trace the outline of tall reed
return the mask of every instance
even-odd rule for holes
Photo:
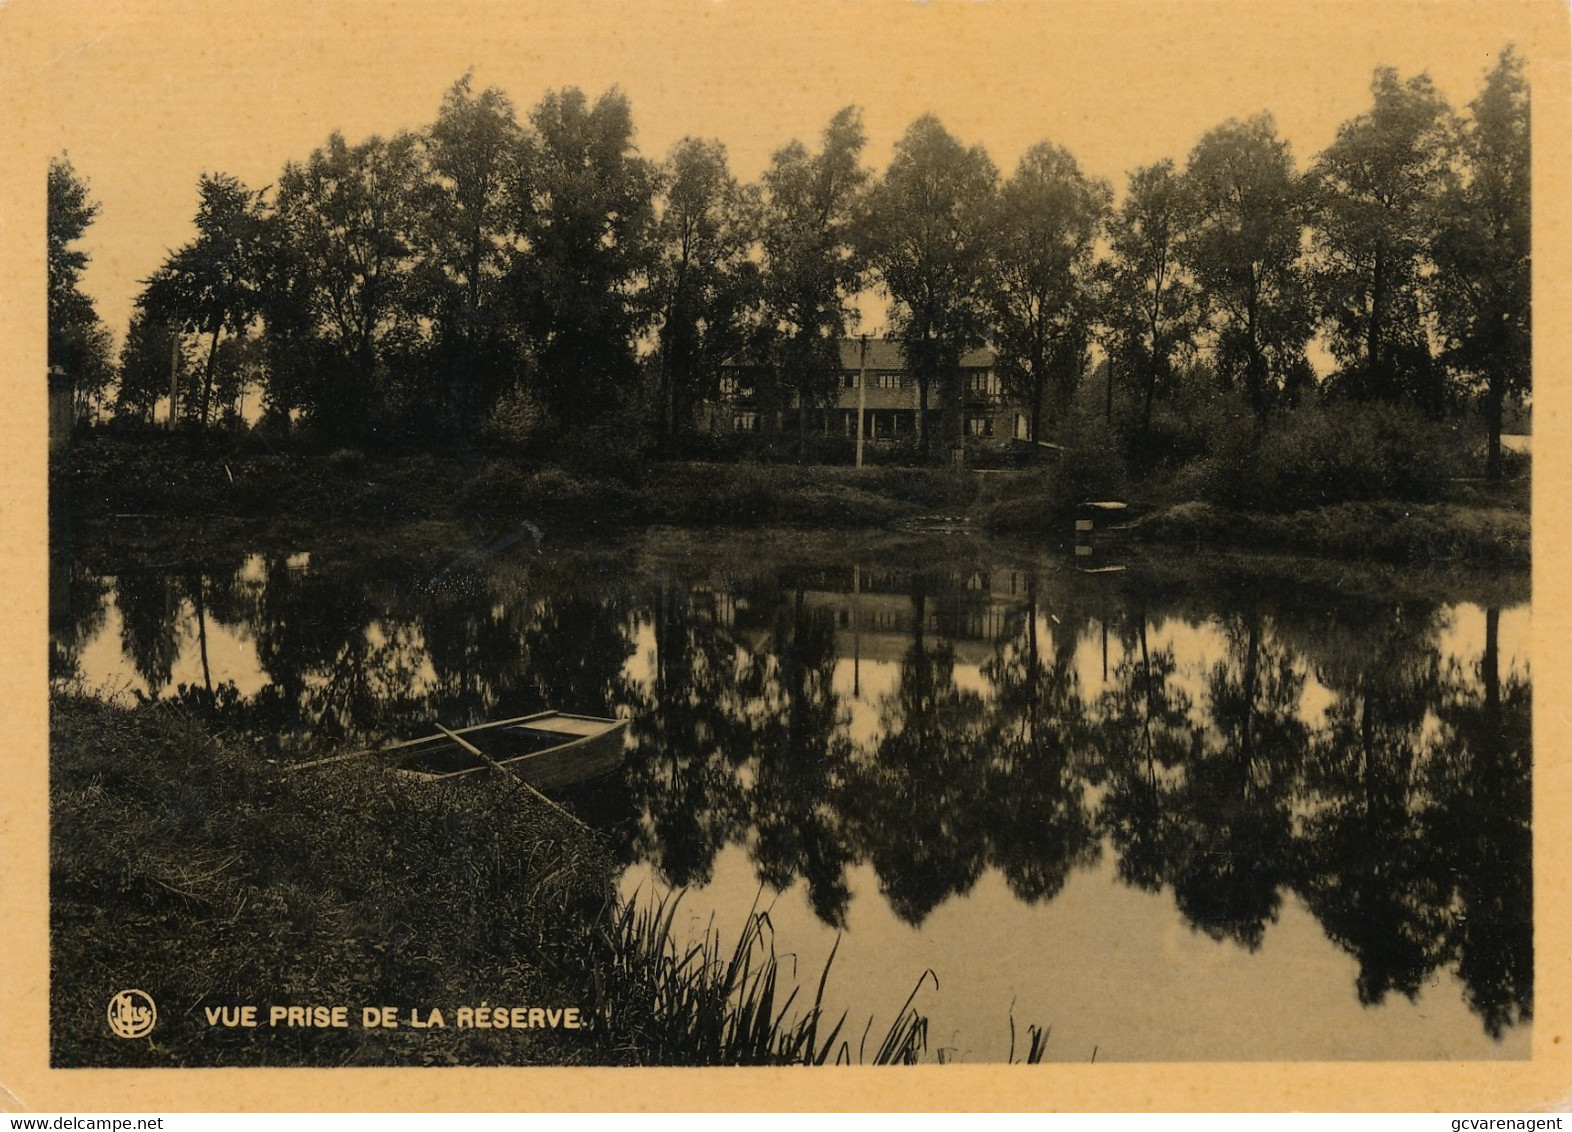
[[[840,1038],[847,1018],[844,1012],[830,1026],[824,1004],[825,989],[839,940],[827,959],[810,1006],[802,1013],[792,1013],[800,989],[783,979],[768,912],[751,908],[734,946],[728,951],[712,921],[698,941],[679,942],[673,929],[681,892],[646,901],[627,900],[613,917],[605,936],[606,954],[597,979],[596,1024],[640,1059],[656,1064],[723,1065],[850,1064],[853,1060],[850,1041]],[[913,1008],[917,992],[932,973],[926,971],[872,1055],[871,1064],[913,1064],[920,1060],[927,1047],[927,1020]],[[864,1063],[872,1018],[855,1055]]]

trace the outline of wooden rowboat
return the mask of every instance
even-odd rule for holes
[[[538,790],[555,788],[590,779],[615,769],[623,758],[623,735],[628,720],[547,711],[528,716],[483,723],[455,730],[439,729],[438,733],[368,751],[356,752],[294,765],[294,771],[355,758],[366,758],[404,774],[426,780],[446,780],[501,766]]]

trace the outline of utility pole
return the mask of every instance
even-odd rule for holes
[[[860,335],[860,356],[858,386],[858,405],[855,467],[863,468],[864,436],[864,422],[866,403],[866,364],[868,336],[865,332]]]

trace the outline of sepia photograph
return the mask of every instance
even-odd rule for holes
[[[13,575],[38,578],[33,610],[8,613],[6,709],[15,722],[13,891],[34,978],[5,988],[33,1080],[111,1097],[141,1070],[262,1070],[242,1086],[311,1109],[312,1092],[266,1093],[288,1070],[379,1069],[449,1107],[519,1103],[530,1075],[468,1091],[464,1068],[585,1069],[626,1107],[654,1067],[816,1067],[817,1099],[775,1076],[707,1075],[696,1092],[663,1079],[640,1105],[956,1105],[987,1107],[1252,1107],[1552,1107],[1566,1090],[1564,876],[1565,722],[1536,727],[1532,705],[1566,627],[1556,590],[1532,582],[1566,538],[1554,451],[1564,294],[1567,132],[1568,13],[1559,3],[731,2],[200,5],[179,0],[18,0],[0,10],[0,54],[18,164],[7,183],[7,382],[30,406],[6,432],[33,455],[7,463]],[[149,1087],[223,1106],[222,1078],[171,1074]],[[561,1105],[587,1104],[579,1078],[545,1076]]]

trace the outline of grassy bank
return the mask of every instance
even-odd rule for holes
[[[1531,528],[1528,513],[1505,508],[1452,503],[1420,504],[1351,502],[1278,514],[1235,511],[1193,501],[1161,509],[1137,520],[1130,533],[1137,540],[1180,548],[1240,547],[1273,552],[1420,566],[1442,563],[1465,563],[1477,567],[1527,568],[1531,562]]]
[[[292,776],[205,732],[180,709],[165,704],[123,709],[88,698],[60,696],[51,705],[52,1060],[58,1065],[571,1063],[596,1059],[594,1031],[457,1029],[452,1008],[481,1002],[577,1008],[593,1023],[599,1010],[586,969],[593,927],[608,901],[610,865],[599,845],[550,808],[498,781],[432,788],[356,765]],[[111,995],[126,986],[144,989],[157,1001],[162,1023],[149,1041],[120,1041],[107,1031],[104,1011]],[[310,1029],[266,1026],[267,1005],[349,1004],[349,1028]],[[210,1026],[205,1007],[259,1005],[264,1024],[255,1028]],[[393,1004],[406,1019],[398,1029],[362,1028],[361,1008]],[[410,1007],[444,1008],[450,1029],[437,1033],[409,1028]]]
[[[812,998],[781,976],[765,917],[749,917],[732,947],[714,932],[695,942],[673,936],[674,897],[653,906],[624,904],[614,894],[615,868],[595,834],[506,780],[483,775],[456,785],[418,783],[355,762],[291,775],[203,728],[174,704],[118,706],[88,697],[58,694],[51,703],[51,1062],[57,1066],[636,1064],[764,1064],[916,1061],[926,1049],[926,1023],[908,1002],[884,1036],[844,1035],[845,1020],[827,1016],[822,977]],[[157,1003],[159,1023],[148,1039],[113,1037],[105,1017],[111,997],[128,987],[146,991]],[[346,1026],[269,1024],[273,1006],[346,1006]],[[530,1008],[578,1011],[579,1027],[531,1024]],[[398,1027],[364,1026],[367,1007],[394,1007]],[[216,1024],[247,1005],[256,1007],[254,1026]]]
[[[761,526],[784,525],[863,527],[933,510],[964,511],[976,494],[971,479],[935,470],[736,464],[655,464],[594,470],[547,465],[494,454],[412,454],[371,456],[357,450],[278,450],[253,439],[104,433],[80,439],[51,475],[55,511],[86,522],[124,515],[276,521],[333,519],[369,523],[469,516],[531,522],[543,528],[598,530],[648,524]]]
[[[1143,485],[1111,484],[1099,461],[1083,453],[1035,470],[962,473],[926,468],[738,464],[610,462],[599,468],[544,465],[494,453],[371,455],[355,450],[275,449],[255,437],[99,433],[80,439],[52,473],[51,506],[76,532],[121,519],[307,534],[325,529],[366,530],[459,520],[550,533],[616,533],[644,527],[875,529],[930,516],[959,519],[992,533],[1068,542],[1075,505],[1089,498],[1126,498],[1150,508],[1133,532],[1139,540],[1182,548],[1233,548],[1417,565],[1455,561],[1487,566],[1527,567],[1530,553],[1527,475],[1499,486],[1456,480],[1427,484],[1425,499],[1337,498],[1283,490],[1294,506],[1239,502],[1213,484],[1197,499],[1185,493],[1195,477]]]

